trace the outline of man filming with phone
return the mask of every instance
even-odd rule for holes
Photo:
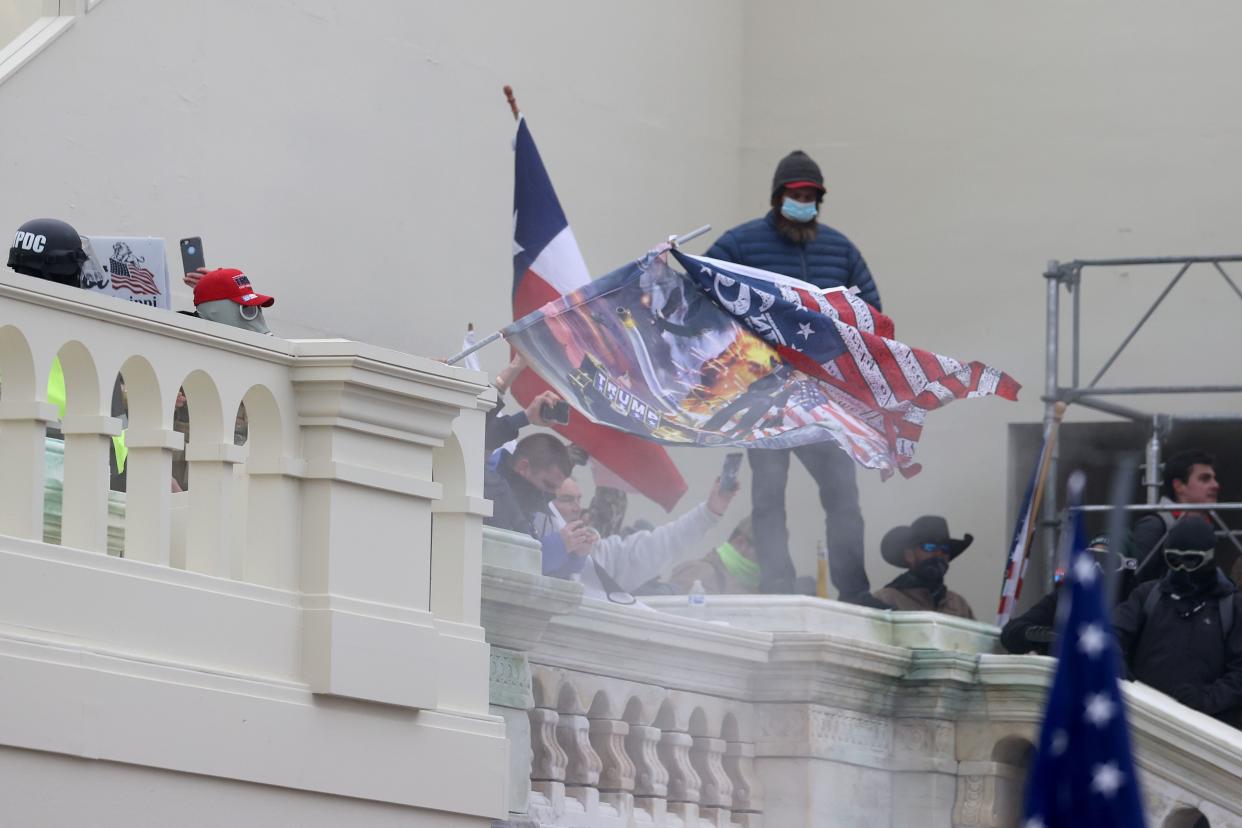
[[[584,519],[580,487],[572,477],[567,477],[557,490],[551,504],[564,523],[558,530],[545,534],[543,538],[543,574],[556,577],[579,580],[583,585],[587,596],[627,604],[636,602],[631,592],[660,574],[665,567],[695,553],[703,537],[723,516],[739,488],[735,480],[729,487],[721,477],[717,479],[707,500],[676,519],[654,529],[601,537]]]

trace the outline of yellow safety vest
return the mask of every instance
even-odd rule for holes
[[[62,366],[58,357],[53,360],[50,372],[47,388],[47,401],[57,407],[59,418],[64,419],[66,406],[66,390]],[[125,432],[123,429],[119,435],[112,437],[113,449],[116,457],[118,472],[124,471],[127,454],[127,447],[125,441]]]

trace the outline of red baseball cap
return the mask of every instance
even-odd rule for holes
[[[826,192],[826,188],[821,184],[817,182],[808,180],[802,180],[785,183],[782,188],[790,190],[804,188],[811,188],[821,192]]]
[[[242,271],[230,268],[222,268],[205,273],[194,289],[194,306],[207,302],[227,299],[244,306],[254,306],[269,307],[274,304],[274,297],[256,293],[253,289],[248,278]]]

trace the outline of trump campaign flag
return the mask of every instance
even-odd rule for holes
[[[513,233],[514,284],[512,301],[515,321],[546,304],[590,283],[590,275],[523,116],[519,121],[515,144],[515,176]],[[623,435],[582,418],[572,418],[569,424],[554,427],[560,434],[585,449],[591,457],[666,510],[671,510],[688,487],[664,449],[635,436]],[[523,371],[513,385],[513,396],[524,406],[550,386],[532,371]]]
[[[1116,828],[1142,828],[1145,824],[1137,775],[1133,762],[1125,706],[1118,684],[1119,656],[1104,602],[1104,576],[1086,548],[1079,512],[1075,512],[1067,577],[1058,600],[1057,668],[1047,702],[1037,751],[1028,777],[1023,828],[1082,828],[1089,825]],[[1071,477],[1070,505],[1081,503],[1082,472]]]
[[[826,294],[803,282],[743,267],[746,286],[724,275],[708,260],[672,252],[688,273],[670,268],[665,254],[652,253],[548,304],[505,329],[504,336],[550,384],[588,418],[656,442],[685,445],[784,448],[832,439],[858,462],[888,475],[897,469],[911,474],[913,445],[924,413],[957,396],[1016,395],[1017,383],[993,369],[918,351],[939,368],[914,391],[907,385],[881,396],[878,366],[856,364],[864,359],[845,340],[874,348],[913,349],[862,330],[892,333],[892,322],[843,290]],[[719,276],[722,293],[712,287]]]
[[[842,411],[871,432],[872,439],[883,441],[885,458],[877,465],[887,473],[894,469],[909,477],[921,468],[912,459],[927,414],[957,399],[997,396],[1014,401],[1021,386],[1010,376],[981,362],[964,362],[896,341],[892,320],[843,288],[824,291],[807,284],[755,269],[673,251],[673,255],[686,271],[687,277],[703,294],[772,347],[781,360],[817,382],[819,393],[834,405],[824,413]]]

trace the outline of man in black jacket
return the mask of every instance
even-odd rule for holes
[[[1187,706],[1237,726],[1242,698],[1242,599],[1233,583],[1220,572],[1214,561],[1215,534],[1211,526],[1202,520],[1191,519],[1178,522],[1169,532],[1162,555],[1167,566],[1166,574],[1158,581],[1140,584],[1113,613],[1114,627],[1125,662],[1132,677],[1166,693]]]
[[[485,471],[484,497],[493,501],[493,515],[485,520],[485,524],[530,535],[539,540],[551,526],[549,504],[557,490],[572,471],[573,465],[568,447],[552,434],[538,433],[520,439],[512,454],[502,450],[494,464],[490,463]]]
[[[1016,654],[1033,653],[1043,655],[1051,654],[1055,628],[1058,603],[1064,576],[1063,570],[1059,567],[1054,576],[1053,590],[1046,595],[1024,613],[1009,620],[1000,633],[1000,641],[1007,651]],[[1098,535],[1091,540],[1088,548],[1094,556],[1097,567],[1105,578],[1116,578],[1115,589],[1111,594],[1114,605],[1127,597],[1133,587],[1134,570],[1137,562],[1126,554],[1131,551],[1128,546],[1123,553],[1111,552],[1109,535]]]

